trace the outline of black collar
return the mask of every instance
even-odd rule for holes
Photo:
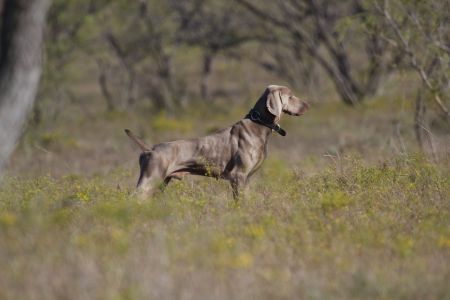
[[[247,114],[245,118],[249,118],[252,121],[267,127],[275,131],[282,136],[286,136],[286,131],[279,126],[279,124],[273,123],[273,121],[262,117],[260,113],[256,110],[255,109],[251,109],[249,113]]]

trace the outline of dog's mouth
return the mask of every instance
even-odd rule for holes
[[[305,108],[302,107],[299,112],[293,113],[295,112],[286,111],[282,111],[285,113],[291,116],[301,116],[305,114],[308,109],[308,108],[309,107]]]
[[[306,102],[302,102],[302,105],[298,113],[292,114],[295,116],[300,116],[304,114],[308,111],[309,107],[309,104]]]

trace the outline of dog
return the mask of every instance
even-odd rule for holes
[[[270,135],[274,131],[285,137],[286,133],[278,124],[283,114],[298,116],[302,115],[308,110],[309,106],[307,102],[293,95],[290,89],[284,86],[270,85],[265,90],[249,113],[241,120],[231,126],[209,135],[198,138],[179,140],[157,144],[152,147],[148,147],[129,130],[125,129],[126,134],[143,150],[139,158],[140,172],[136,190],[142,195],[150,195],[159,184],[165,186],[173,179],[180,179],[187,174],[206,176],[228,180],[231,185],[234,199],[238,199],[249,178],[259,169],[267,154],[267,145]]]

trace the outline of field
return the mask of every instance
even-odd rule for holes
[[[338,168],[330,167],[312,176],[271,159],[243,201],[235,204],[225,183],[208,180],[177,183],[148,201],[139,201],[110,183],[112,178],[96,177],[88,179],[73,175],[57,179],[42,177],[27,180],[7,179],[0,194],[0,230],[2,245],[0,249],[0,298],[5,299],[211,299],[262,299],[285,298],[326,299],[372,298],[387,299],[448,299],[450,295],[448,284],[450,277],[449,170],[430,163],[422,157],[407,156],[367,167],[358,159],[342,158]],[[130,174],[115,173],[109,176],[117,180]]]
[[[172,118],[163,114],[149,118],[148,112],[107,114],[88,120],[70,110],[55,129],[29,127],[0,189],[0,299],[450,299],[450,168],[445,135],[433,136],[435,153],[418,154],[409,120],[411,107],[406,96],[395,101],[381,100],[370,102],[357,108],[346,108],[341,103],[313,104],[309,113],[300,119],[285,117],[281,122],[288,132],[288,138],[273,136],[270,142],[269,158],[253,179],[243,199],[235,204],[227,182],[194,177],[173,184],[150,199],[138,201],[131,193],[136,180],[138,151],[122,132],[123,127],[135,128],[149,143],[187,136],[196,136],[230,124],[244,114],[247,108],[243,106],[208,114],[210,118],[202,118],[204,111],[188,112],[185,117]]]

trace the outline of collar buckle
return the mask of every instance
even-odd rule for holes
[[[250,112],[250,119],[253,121],[261,121],[260,117],[260,113],[257,111],[253,109]]]

